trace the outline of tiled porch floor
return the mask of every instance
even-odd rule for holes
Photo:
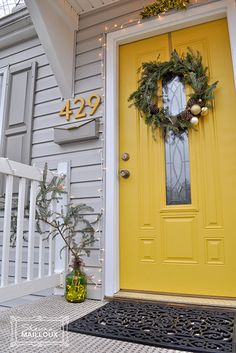
[[[17,307],[0,312],[0,352],[3,353],[181,353],[180,351],[170,350],[129,343],[114,340],[88,336],[69,332],[68,337],[69,347],[55,346],[41,347],[27,346],[14,348],[10,347],[11,333],[10,316],[24,317],[43,316],[47,318],[52,317],[56,317],[69,316],[69,322],[90,312],[103,305],[106,302],[87,300],[83,303],[79,304],[72,304],[65,301],[63,297],[57,296],[51,296],[39,300],[33,303],[25,305],[20,305]],[[55,328],[58,328],[58,323]]]

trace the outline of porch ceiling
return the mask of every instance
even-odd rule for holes
[[[68,0],[68,1],[78,14],[82,14],[88,12],[102,7],[108,5],[112,4],[119,1],[120,0]]]

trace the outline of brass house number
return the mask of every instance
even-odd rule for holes
[[[74,103],[75,105],[79,105],[79,107],[74,118],[77,119],[83,118],[87,116],[87,114],[84,110],[86,106],[89,106],[91,109],[89,113],[90,116],[93,116],[97,110],[101,102],[101,96],[100,96],[96,94],[92,94],[86,101],[83,97],[78,97],[74,99]],[[73,113],[71,109],[71,101],[69,99],[59,113],[59,116],[64,117],[66,117],[66,120],[69,121],[70,117]]]

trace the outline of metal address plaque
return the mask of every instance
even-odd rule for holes
[[[79,119],[83,118],[87,116],[87,113],[84,111],[86,106],[89,106],[91,109],[89,113],[90,116],[93,116],[101,103],[101,96],[96,94],[93,94],[89,96],[87,100],[86,100],[82,97],[78,97],[74,99],[74,104],[79,105],[79,107],[75,114],[74,119]],[[66,117],[66,121],[70,121],[70,116],[74,113],[71,109],[71,100],[67,100],[65,105],[63,107],[59,113],[60,118],[61,117]]]

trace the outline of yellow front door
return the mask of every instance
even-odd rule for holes
[[[119,123],[120,143],[119,153],[120,169],[130,170],[130,178],[120,178],[120,285],[121,289],[218,296],[236,297],[236,160],[236,100],[226,19],[223,19],[120,46],[120,119]],[[157,135],[157,141],[153,140],[151,131],[140,118],[134,107],[130,108],[127,100],[129,96],[137,87],[138,76],[137,70],[141,63],[154,60],[160,55],[162,61],[169,60],[171,49],[183,53],[187,47],[200,51],[205,65],[209,67],[211,82],[220,80],[215,95],[214,108],[207,117],[201,118],[197,131],[190,129],[184,148],[181,141],[175,145],[167,146],[161,134]],[[174,195],[172,202],[169,189],[177,185],[166,185],[171,162],[174,166],[174,173],[182,173],[175,163],[180,164],[185,170],[189,184],[189,190],[185,192],[185,197],[176,201]],[[126,152],[131,157],[127,160],[123,160],[121,155]],[[177,174],[174,184],[181,181]],[[168,160],[168,153],[172,154]],[[177,186],[179,191],[182,185]]]

